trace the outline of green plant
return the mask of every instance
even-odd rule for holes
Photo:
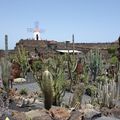
[[[107,49],[109,54],[114,55],[115,55],[115,53],[117,49],[115,46],[111,46],[111,47]]]
[[[52,73],[53,79],[53,105],[60,105],[62,101],[62,99],[65,94],[66,86],[65,75],[64,60],[63,56],[55,56],[54,59],[49,59],[47,62],[48,67],[51,73]]]
[[[97,90],[96,86],[92,85],[88,85],[86,88],[86,92],[84,92],[88,95],[93,97],[95,94],[96,89]]]
[[[40,71],[42,68],[42,64],[40,60],[36,60],[34,61],[32,66],[34,71]]]
[[[28,93],[27,89],[26,88],[22,88],[19,93],[22,95],[27,95]]]
[[[48,67],[48,72],[49,70],[52,75],[53,80],[52,84],[53,96],[53,104],[56,105],[60,105],[62,101],[62,99],[65,94],[66,87],[65,74],[65,60],[63,56],[56,56],[58,55],[54,56],[54,58],[50,58],[50,57],[46,59],[41,59],[43,60],[39,59],[39,62],[41,62],[37,64],[40,64],[40,69],[39,70],[35,70],[37,69],[36,67],[38,66],[34,65],[35,60],[34,62],[33,60],[32,66],[30,66],[30,68],[33,74],[35,79],[43,92],[44,95],[44,89],[45,91],[44,87],[45,88],[49,87],[48,88],[51,86],[44,86],[43,83],[44,85],[44,80],[42,79],[46,79],[42,76],[44,75],[43,73],[46,67],[47,69]],[[33,66],[35,67],[33,70]]]
[[[17,52],[14,57],[15,63],[16,61],[19,65],[20,64],[22,70],[23,76],[24,78],[28,69],[28,54],[23,46],[21,46],[17,48]]]
[[[0,62],[1,63],[2,73],[3,86],[6,91],[9,89],[9,84],[8,80],[10,76],[10,66],[9,62],[6,58],[2,58]]]
[[[100,75],[96,77],[96,81],[99,83],[100,83],[104,84],[106,77],[105,75]]]
[[[53,99],[53,84],[52,86],[53,82],[52,75],[48,70],[45,70],[43,73],[42,77],[41,88],[42,91],[44,95],[44,104],[46,109],[49,110],[51,107]]]
[[[74,94],[73,92],[73,97],[71,103],[71,107],[75,107],[78,102],[79,104],[79,109],[81,106],[82,96],[84,93],[85,86],[84,83],[78,83],[80,84],[76,84]]]
[[[89,68],[90,68],[91,76],[92,78],[93,76],[93,81],[95,81],[98,74],[101,72],[102,68],[102,60],[101,55],[98,49],[97,49],[94,51],[91,50],[88,54],[88,58],[87,59],[89,60],[87,60]]]
[[[112,64],[116,65],[118,61],[118,60],[117,56],[114,56],[110,58],[110,64]]]

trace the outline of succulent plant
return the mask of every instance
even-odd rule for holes
[[[3,86],[5,90],[8,90],[9,86],[9,80],[8,82],[10,75],[10,65],[8,61],[8,59],[7,61],[4,57],[3,59],[2,57],[1,62],[2,74]]]
[[[51,73],[53,77],[53,104],[56,105],[60,105],[62,101],[62,99],[65,94],[66,87],[65,74],[65,67],[64,60],[63,56],[55,56],[54,59],[49,59],[47,62],[48,68]]]
[[[41,89],[44,95],[44,102],[45,108],[49,110],[51,107],[53,99],[53,81],[52,74],[47,70],[46,70],[43,72],[41,84]]]
[[[96,51],[90,50],[90,52],[88,54],[88,61],[87,61],[89,65],[90,70],[92,78],[94,78],[91,80],[95,81],[97,76],[101,71],[102,67],[102,62],[101,55],[98,49],[94,50]]]
[[[22,72],[23,77],[25,77],[26,73],[28,69],[28,55],[24,47],[22,46],[21,46],[17,48],[17,54],[15,54],[14,59],[15,63],[16,62],[21,66]]]

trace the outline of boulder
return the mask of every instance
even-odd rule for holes
[[[105,116],[111,116],[111,112],[109,108],[105,107],[102,107],[100,111],[101,111],[101,113]]]
[[[49,110],[49,111],[54,120],[68,120],[69,116],[70,118],[70,112],[69,114],[68,109],[60,107],[54,107]]]
[[[83,113],[78,110],[75,110],[70,113],[71,115],[68,120],[83,120],[84,116],[84,113]]]
[[[115,117],[120,119],[120,108],[113,108],[109,111],[111,111],[111,114]]]
[[[40,109],[36,110],[32,110],[28,112],[25,113],[27,117],[27,119],[36,120],[52,120],[52,117],[51,119],[50,115],[48,111],[43,109],[44,110],[38,110]]]
[[[118,119],[113,117],[109,117],[103,116],[94,120],[120,120]]]
[[[14,120],[26,120],[27,118],[24,112],[14,112],[12,118]]]
[[[101,117],[102,113],[101,115],[101,112],[97,111],[94,109],[84,109],[84,113],[85,119],[91,119],[89,120],[95,119],[99,117]]]

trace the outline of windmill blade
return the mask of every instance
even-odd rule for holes
[[[27,28],[27,32],[33,32],[35,30],[32,28]]]
[[[47,30],[40,28],[40,26],[38,21],[36,21],[35,24],[35,28],[33,29],[37,29],[41,32],[39,33],[43,33]]]
[[[35,28],[39,28],[39,22],[37,20],[35,23]]]
[[[40,29],[41,34],[42,33],[45,33],[47,31],[44,29]]]

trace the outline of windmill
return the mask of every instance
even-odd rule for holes
[[[27,28],[28,33],[29,32],[33,32],[34,38],[34,40],[41,40],[41,33],[44,31],[40,29],[39,26],[39,22],[35,22],[35,28]]]

